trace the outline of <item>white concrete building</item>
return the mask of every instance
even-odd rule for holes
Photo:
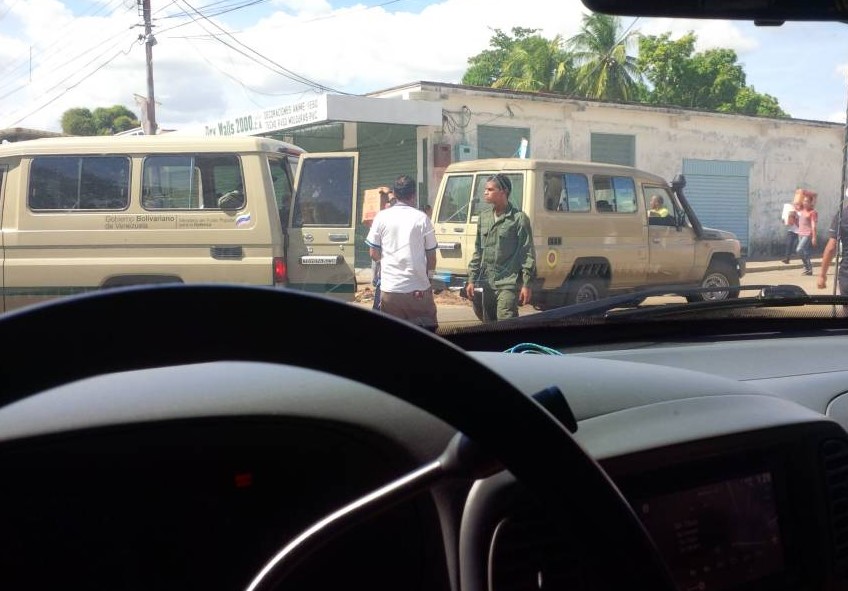
[[[414,174],[419,181],[420,200],[433,202],[444,168],[453,160],[515,155],[526,138],[529,157],[612,162],[640,167],[670,180],[679,173],[687,175],[687,194],[704,224],[735,232],[752,258],[778,254],[785,234],[779,218],[783,203],[788,202],[798,186],[819,192],[819,209],[825,229],[836,209],[842,184],[844,125],[825,122],[729,115],[682,109],[570,99],[561,95],[531,93],[430,82],[417,82],[359,97],[325,95],[204,125],[204,133],[250,133],[279,137],[314,151],[358,150],[360,154],[360,189],[391,182],[398,174]]]
[[[445,119],[441,129],[419,128],[419,138],[427,138],[432,146],[452,145],[451,158],[502,156],[518,149],[520,138],[529,139],[529,153],[532,157],[612,162],[639,167],[669,179],[682,172],[687,177],[688,195],[705,224],[736,232],[753,257],[779,253],[784,231],[779,218],[783,203],[790,201],[796,187],[808,187],[820,193],[818,208],[825,224],[836,211],[842,182],[844,125],[824,122],[739,116],[670,108],[569,99],[560,96],[466,87],[457,85],[421,82],[376,93],[377,97],[435,101],[441,103]],[[432,188],[441,174],[438,148],[421,157],[428,160],[419,171],[429,170]]]

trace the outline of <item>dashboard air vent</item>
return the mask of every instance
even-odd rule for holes
[[[488,571],[491,591],[538,591],[542,589],[560,589],[579,590],[584,588],[583,571],[578,557],[579,553],[568,547],[567,543],[550,522],[536,516],[512,516],[504,519],[497,525],[491,542]]]
[[[823,442],[822,447],[822,454],[833,541],[833,550],[834,566],[838,573],[844,574],[848,573],[848,440],[842,439],[830,439]]]

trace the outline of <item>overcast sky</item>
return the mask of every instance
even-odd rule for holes
[[[150,0],[154,19],[153,71],[158,122],[162,128],[175,129],[280,105],[315,95],[320,87],[347,93],[361,94],[416,81],[459,82],[470,57],[486,48],[495,27],[508,31],[515,26],[538,28],[545,37],[575,35],[585,10],[579,0],[443,0],[374,0],[368,4],[347,0]],[[133,95],[147,95],[144,45],[139,42],[142,21],[137,0],[66,1],[48,0],[0,0],[0,127],[27,127],[59,131],[61,114],[71,107],[94,108],[122,104],[139,114]],[[676,36],[692,29],[698,36],[699,48],[726,47],[736,49],[752,86],[779,99],[782,108],[796,118],[845,122],[848,63],[848,26],[839,24],[794,24],[762,29],[747,23],[622,18],[623,25],[649,35],[670,31]]]

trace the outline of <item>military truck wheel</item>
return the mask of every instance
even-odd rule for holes
[[[738,273],[732,265],[724,261],[715,261],[710,266],[706,272],[701,282],[700,287],[707,288],[713,287],[724,288],[731,288],[740,286],[740,281]],[[704,292],[685,296],[688,302],[711,301],[723,300],[738,297],[739,293],[739,289],[726,289],[721,291],[711,292]]]
[[[564,305],[568,305],[592,302],[603,298],[606,294],[606,284],[603,280],[592,277],[578,277],[569,280],[566,286],[566,291],[564,301]]]

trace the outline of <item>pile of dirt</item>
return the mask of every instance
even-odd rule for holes
[[[457,305],[470,306],[471,304],[469,300],[460,296],[458,291],[452,291],[444,290],[439,293],[434,295],[434,300],[437,305]]]
[[[372,287],[368,286],[366,287],[362,287],[358,289],[354,297],[354,301],[358,303],[365,303],[372,302],[374,297],[374,292]]]

